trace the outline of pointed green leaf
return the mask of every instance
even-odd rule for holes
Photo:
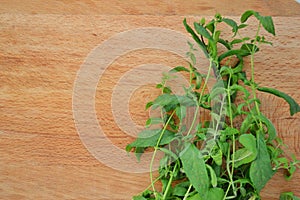
[[[236,168],[244,164],[251,162],[255,159],[257,155],[256,140],[254,136],[250,134],[244,134],[239,137],[239,142],[246,148],[242,148],[237,151],[236,152],[234,158],[235,168]]]
[[[240,131],[241,134],[245,134],[249,129],[252,124],[253,120],[254,120],[252,115],[249,113],[248,113],[246,117],[243,121],[241,126]]]
[[[156,124],[157,124],[165,122],[160,118],[149,118],[146,122],[145,127],[146,125],[146,128],[150,127],[151,125]]]
[[[258,16],[258,18],[265,30],[270,33],[274,35],[275,37],[275,28],[272,17],[270,16]]]
[[[194,144],[187,144],[186,148],[185,149],[180,155],[181,161],[182,161],[183,169],[191,183],[197,192],[206,199],[208,193],[209,185],[209,178],[207,172],[205,163],[200,151]]]
[[[198,71],[194,71],[193,73],[196,79],[196,85],[195,89],[200,89],[203,78],[203,77]]]
[[[158,148],[159,150],[165,153],[165,154],[170,156],[176,160],[178,159],[178,157],[175,153],[168,149],[164,148]]]
[[[250,178],[255,188],[258,193],[262,190],[267,182],[271,179],[274,174],[274,172],[272,169],[271,162],[267,148],[266,144],[262,135],[259,135],[259,137],[257,140],[257,148],[258,152],[257,157],[251,164],[250,169]]]
[[[243,23],[247,21],[249,17],[250,17],[255,14],[256,16],[258,13],[252,10],[248,10],[246,11],[242,14],[242,15],[240,19],[241,23]]]
[[[216,174],[214,170],[210,165],[206,164],[207,169],[208,168],[210,175],[211,183],[213,187],[216,187],[217,185],[217,178]]]
[[[183,182],[182,182],[174,186],[176,187],[173,188],[172,195],[183,197],[186,194],[187,190],[188,186],[189,188],[190,183],[187,181]]]
[[[144,197],[140,196],[135,196],[134,195],[133,200],[148,200]]]
[[[206,29],[207,28],[205,28],[201,25],[200,24],[195,22],[194,25],[195,30],[198,31],[196,32],[209,40],[213,40],[212,36],[211,35]]]
[[[203,200],[201,196],[197,193],[196,194],[187,198],[187,200]]]
[[[244,134],[239,137],[239,141],[244,147],[252,152],[257,153],[256,142],[256,138],[251,134]]]
[[[163,84],[160,83],[156,85],[156,89],[157,88],[159,89],[163,87]]]
[[[167,106],[171,108],[172,108],[176,109],[174,108],[179,104],[178,99],[176,95],[171,95],[173,94],[164,93],[166,94],[163,94],[159,96],[153,101],[152,105],[152,109],[156,109],[158,107],[163,107]]]
[[[280,194],[280,200],[300,200],[300,198],[295,196],[294,195],[292,192],[284,192]]]
[[[211,156],[216,164],[220,166],[222,165],[222,158],[223,154],[221,149],[219,148],[215,150],[211,155]]]
[[[219,56],[218,60],[221,61],[225,58],[231,56],[236,55],[238,57],[250,55],[249,51],[244,49],[231,49],[233,50],[229,50]]]
[[[233,20],[228,18],[224,18],[221,20],[227,24],[232,27],[232,31],[235,35],[236,34],[238,30],[238,26],[236,22]]]
[[[205,28],[211,32],[212,34],[214,32],[215,28],[215,20],[214,19],[212,20],[208,23],[206,24]]]
[[[181,122],[186,116],[186,106],[182,105],[181,105],[177,107],[176,106],[175,113],[176,111],[176,115],[179,119]]]
[[[167,86],[163,88],[163,93],[167,94],[171,94],[172,93],[172,89],[171,91],[170,87]]]
[[[221,188],[212,188],[209,190],[208,197],[207,199],[210,200],[223,200],[224,196],[224,190]]]
[[[183,22],[184,25],[188,33],[190,33],[193,38],[197,43],[203,51],[205,54],[207,58],[208,56],[208,55],[207,51],[206,46],[200,39],[191,27],[187,24],[186,19],[186,17]]]
[[[178,66],[170,70],[170,74],[171,73],[183,71],[189,72],[189,70],[183,66]]]
[[[245,148],[242,148],[240,149],[235,152],[234,159],[234,167],[237,168],[241,166],[242,165],[252,162],[256,158],[256,154],[249,150]]]
[[[264,124],[266,125],[268,132],[267,130],[268,136],[268,141],[271,141],[275,139],[277,135],[277,132],[272,122],[265,116],[261,114],[261,115],[255,117],[258,119]]]
[[[196,106],[197,104],[197,99],[192,98],[194,97],[184,96],[178,96],[180,95],[176,96],[181,107],[182,106],[189,107]]]
[[[256,88],[260,91],[269,93],[284,99],[289,105],[290,107],[290,114],[292,117],[295,113],[300,112],[300,107],[299,105],[293,98],[286,94],[282,92],[272,88],[262,87],[261,87]]]
[[[242,39],[235,39],[231,41],[230,44],[232,45],[240,43],[244,42],[243,41]]]
[[[259,51],[259,48],[254,44],[248,43],[246,43],[242,45],[241,48],[243,50],[248,51],[248,54],[246,55],[250,55],[252,51],[253,53],[254,51],[254,53]]]
[[[274,35],[275,35],[275,29],[273,21],[271,16],[261,16],[259,13],[252,10],[249,10],[242,14],[241,18],[241,22],[243,23],[247,21],[250,16],[254,15],[260,22],[264,28],[265,30]]]
[[[157,143],[159,138],[160,138],[160,134],[164,134],[163,135],[159,143],[159,145],[164,145],[169,143],[173,140],[175,135],[174,132],[167,130],[166,129],[163,133],[161,129],[156,129],[150,130],[146,129],[141,132],[140,133],[136,139],[135,141],[128,145],[127,145],[126,149],[131,150],[131,148],[138,147],[151,147],[156,146]]]
[[[250,95],[250,94],[248,90],[244,87],[236,84],[235,84],[231,86],[230,85],[230,90],[235,91],[240,91],[244,93],[246,100]]]
[[[146,110],[150,108],[153,104],[153,102],[151,101],[147,103],[145,107]]]
[[[247,24],[240,24],[238,27],[238,29],[242,29],[248,26]]]
[[[235,135],[239,133],[239,130],[235,128],[227,127],[226,128],[222,134],[224,134],[230,136]]]
[[[223,200],[225,193],[224,195],[224,190],[221,188],[210,188],[208,192],[208,194],[207,198],[206,198],[202,196],[198,193],[186,199],[189,200]]]
[[[223,45],[229,50],[232,48],[232,45],[227,41],[223,39],[219,38],[218,42]]]

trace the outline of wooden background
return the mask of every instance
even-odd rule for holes
[[[105,199],[124,200],[141,191],[149,184],[148,173],[130,173],[112,169],[99,161],[85,148],[76,131],[72,108],[73,85],[78,71],[91,50],[114,35],[123,31],[144,27],[162,27],[172,29],[186,34],[182,24],[182,19],[187,16],[190,21],[199,19],[203,16],[211,16],[218,12],[228,16],[237,16],[247,9],[254,9],[264,15],[273,15],[276,26],[277,38],[271,38],[274,43],[274,48],[268,47],[264,50],[265,55],[258,54],[257,63],[257,81],[266,86],[275,87],[287,93],[300,102],[300,35],[300,5],[291,0],[255,0],[206,1],[202,0],[180,1],[163,0],[125,1],[117,0],[105,1],[81,0],[42,1],[26,0],[0,0],[0,199]],[[97,85],[95,108],[98,121],[106,135],[117,148],[124,148],[133,138],[122,132],[114,121],[111,105],[111,99],[113,90],[121,76],[138,65],[152,63],[175,66],[183,62],[182,58],[171,53],[148,49],[127,53],[115,60],[108,68]],[[300,114],[290,117],[288,113],[287,104],[278,98],[262,95],[265,114],[275,123],[280,136],[289,146],[291,151],[300,159],[300,140],[299,136]],[[263,191],[263,199],[269,200],[277,199],[281,191],[291,191],[300,196],[300,171],[298,170],[293,180],[287,183],[279,172]],[[146,85],[137,89],[130,98],[129,107],[131,118],[136,123],[142,126],[148,114],[142,111],[146,101],[154,97],[151,93],[151,85]],[[85,122],[89,126],[89,117]],[[135,84],[134,80],[128,84]]]

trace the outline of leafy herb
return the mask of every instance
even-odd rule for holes
[[[240,24],[232,19],[226,18],[217,13],[212,20],[207,22],[204,18],[190,26],[184,18],[183,24],[209,61],[207,74],[201,74],[196,65],[195,47],[190,43],[190,50],[187,54],[191,61],[185,66],[178,66],[169,71],[169,75],[165,75],[157,86],[161,91],[161,95],[146,105],[146,109],[159,109],[161,113],[161,118],[149,118],[146,123],[146,129],[139,134],[137,139],[126,147],[127,152],[134,151],[139,159],[146,149],[150,148],[154,150],[150,166],[150,173],[151,185],[147,189],[132,199],[137,200],[148,200],[153,199],[158,200],[175,199],[191,200],[260,199],[260,192],[279,168],[287,170],[289,179],[299,166],[300,161],[293,156],[287,156],[282,149],[284,145],[271,121],[260,110],[260,101],[257,97],[258,91],[272,94],[285,100],[289,104],[291,116],[300,111],[300,107],[294,99],[288,95],[275,89],[264,87],[255,82],[255,64],[254,59],[256,54],[263,44],[272,44],[259,32],[262,28],[275,37],[275,28],[271,16],[261,16],[258,12],[248,10],[241,15]],[[167,84],[169,77],[175,73],[186,73],[190,76],[189,85],[184,88],[185,95],[176,95]],[[248,27],[246,21],[253,16],[258,22],[256,34],[252,36],[242,36],[240,30]],[[154,180],[152,172],[153,161],[158,151],[164,152],[164,157],[160,160],[159,177]],[[217,26],[222,23],[226,25],[231,29],[233,35],[229,40]],[[244,69],[244,57],[250,57],[251,76],[247,77]],[[280,200],[291,199],[300,199],[289,192],[281,193]],[[203,115],[205,110],[210,114],[212,120],[206,121],[199,119],[199,114]],[[216,84],[207,93],[208,82],[214,76]],[[186,123],[188,112],[192,107],[195,111],[190,122]],[[158,180],[163,187],[158,191],[155,184]],[[150,127],[159,125],[162,127],[154,129]],[[227,49],[221,51],[220,44]]]

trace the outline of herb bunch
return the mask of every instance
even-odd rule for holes
[[[214,18],[207,22],[204,18],[194,23],[193,29],[184,19],[183,23],[186,29],[203,52],[209,63],[207,67],[207,74],[202,74],[196,67],[195,47],[190,43],[190,50],[187,54],[190,61],[186,66],[178,66],[169,71],[157,86],[161,91],[161,95],[146,105],[146,109],[159,109],[161,117],[149,118],[146,123],[146,127],[131,144],[127,144],[126,151],[134,151],[139,159],[146,149],[152,149],[153,154],[150,166],[150,173],[151,185],[138,195],[132,198],[136,200],[152,200],[180,199],[187,200],[260,199],[260,193],[265,185],[279,169],[287,170],[287,178],[291,177],[299,165],[299,161],[295,156],[286,155],[283,149],[284,145],[282,141],[277,135],[274,125],[260,110],[261,103],[257,96],[258,91],[272,94],[285,100],[289,104],[291,116],[300,111],[300,106],[288,95],[275,89],[262,86],[255,81],[255,55],[263,44],[272,45],[261,33],[275,35],[275,29],[272,17],[260,15],[257,11],[248,10],[241,15],[239,24],[232,19],[216,14]],[[169,79],[176,73],[186,73],[189,78],[189,85],[184,88],[185,94],[181,95],[175,94],[167,84]],[[256,34],[252,37],[242,35],[241,30],[248,28],[247,22],[250,17],[256,19],[257,23]],[[153,164],[159,150],[164,154],[160,161],[158,178],[153,176]],[[232,36],[229,40],[223,38],[223,31],[219,28],[219,24],[224,24],[232,30]],[[248,77],[244,69],[245,57],[250,60],[250,72]],[[291,193],[283,193],[279,199],[299,199]],[[214,86],[207,91],[208,83],[212,78],[216,79]],[[194,110],[189,123],[185,123],[190,108]],[[211,120],[201,120],[204,113],[209,113]],[[154,124],[156,128],[151,128]]]

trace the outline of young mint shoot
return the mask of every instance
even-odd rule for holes
[[[261,111],[261,104],[257,94],[262,91],[286,100],[291,116],[300,111],[300,107],[292,97],[276,89],[265,87],[257,83],[255,79],[255,56],[262,46],[273,44],[266,39],[267,36],[275,36],[275,29],[272,17],[268,16],[262,16],[257,12],[250,10],[242,14],[239,23],[229,18],[223,17],[218,13],[210,22],[204,18],[190,26],[184,18],[183,25],[209,61],[209,66],[201,66],[206,68],[207,74],[202,74],[196,67],[197,61],[193,44],[189,43],[190,50],[187,54],[190,61],[186,66],[177,66],[164,75],[161,83],[157,84],[157,88],[161,90],[161,95],[146,105],[146,109],[158,109],[162,116],[146,120],[146,127],[133,142],[127,145],[126,150],[135,152],[138,159],[143,159],[142,155],[146,149],[152,149],[153,154],[149,168],[151,185],[132,199],[137,200],[208,200],[223,200],[227,199],[252,200],[261,199],[260,193],[266,184],[279,169],[285,169],[288,180],[300,165],[295,156],[286,155],[283,149],[284,145],[271,121]],[[189,79],[189,85],[184,88],[185,93],[181,95],[175,94],[167,83],[177,73],[186,74]],[[247,22],[249,18],[254,18],[257,22],[257,27],[255,35],[242,35],[248,27]],[[154,161],[159,151],[165,154],[160,161],[158,178],[152,174]],[[280,199],[299,199],[290,192],[281,193]],[[223,24],[229,27],[232,32],[229,36],[224,33],[218,24]],[[250,61],[250,73],[246,75],[244,63],[246,56]],[[209,80],[214,76],[215,81],[214,87],[207,89]],[[189,123],[185,123],[190,109],[194,110]],[[208,113],[211,119],[205,122],[201,116]]]

